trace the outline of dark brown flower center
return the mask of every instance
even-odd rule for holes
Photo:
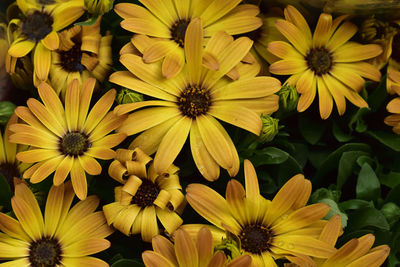
[[[174,23],[171,27],[171,33],[172,39],[182,47],[184,46],[185,33],[190,22],[190,20],[189,20],[183,19],[185,20],[179,20]]]
[[[34,12],[28,15],[27,16],[23,22],[22,27],[22,33],[26,36],[28,40],[35,42],[37,42],[43,39],[44,38],[52,31],[53,19],[51,15],[43,11],[35,10]]]
[[[400,62],[400,33],[399,33],[394,36],[392,46],[392,53],[391,57],[398,62]]]
[[[66,51],[58,51],[58,53],[60,57],[60,64],[63,69],[68,72],[81,72],[86,69],[84,65],[80,63],[82,58],[81,44],[80,42],[76,42],[74,46],[70,49]]]
[[[194,86],[191,85],[184,89],[178,99],[178,105],[180,110],[182,114],[193,119],[200,115],[204,114],[208,111],[211,104],[211,98],[209,93],[207,90],[196,85]]]
[[[14,183],[13,178],[16,177],[20,177],[20,173],[17,164],[13,163],[6,162],[2,162],[0,165],[0,174],[2,174],[6,180],[10,187],[12,193],[13,191],[14,193]]]
[[[326,48],[322,47],[320,48],[314,48],[310,49],[307,53],[306,60],[308,65],[311,70],[315,72],[315,74],[320,76],[327,73],[331,70],[332,64],[332,58],[331,54]]]
[[[61,247],[57,239],[52,238],[48,237],[45,237],[37,241],[32,242],[29,248],[29,260],[31,264],[30,266],[35,267],[54,267],[61,264],[61,256],[62,252]]]
[[[77,132],[69,132],[65,134],[63,138],[60,138],[60,151],[65,155],[73,156],[77,156],[81,155],[85,152],[87,151],[91,144],[89,142],[88,137],[84,134],[80,132],[76,131]]]
[[[259,224],[251,224],[245,226],[239,236],[241,243],[241,247],[244,251],[249,252],[255,254],[261,254],[266,251],[269,251],[271,240],[272,242],[273,232],[269,228],[263,225]]]
[[[144,208],[145,207],[153,205],[153,204],[157,197],[160,191],[160,188],[154,183],[147,179],[143,179],[141,184],[136,193],[133,197],[131,201],[132,204],[135,204],[139,206]]]

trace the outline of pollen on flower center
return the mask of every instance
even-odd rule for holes
[[[273,234],[272,230],[265,226],[260,224],[251,224],[245,226],[239,236],[241,241],[241,245],[242,249],[248,252],[255,254],[261,254],[264,252],[269,250],[269,247],[272,240]]]
[[[180,110],[182,114],[193,119],[200,115],[204,114],[208,111],[211,104],[211,98],[207,90],[198,86],[194,86],[190,85],[183,91],[178,99],[178,105]]]
[[[132,204],[135,204],[139,206],[144,208],[144,207],[153,205],[153,204],[157,197],[160,191],[160,188],[154,183],[147,179],[143,179],[141,184],[136,193],[133,197],[131,201]]]
[[[29,248],[29,260],[31,264],[30,266],[53,267],[58,266],[61,262],[61,253],[62,255],[61,247],[57,239],[52,238],[48,237],[45,237],[37,241],[32,242]]]
[[[332,66],[332,57],[329,51],[323,47],[319,48],[314,48],[310,49],[307,53],[306,60],[309,67],[319,76],[329,72]]]
[[[172,39],[182,47],[184,46],[184,42],[186,30],[190,22],[190,20],[183,19],[185,20],[179,20],[174,23],[171,27],[171,35]]]
[[[22,33],[26,36],[28,40],[35,42],[37,42],[43,39],[44,38],[52,31],[53,19],[51,15],[43,11],[41,11],[35,10],[33,13],[29,14],[23,22],[22,27]]]
[[[86,69],[85,68],[85,67],[81,62],[82,57],[81,44],[80,42],[76,42],[74,46],[70,49],[66,51],[58,51],[58,53],[60,57],[60,64],[63,69],[68,72],[81,72]]]
[[[64,137],[60,139],[60,149],[63,154],[72,156],[76,156],[81,155],[85,152],[87,151],[90,146],[90,144],[86,135],[80,132],[68,132],[68,133],[64,135]]]

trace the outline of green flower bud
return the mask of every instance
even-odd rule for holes
[[[261,133],[259,137],[259,138],[263,144],[264,143],[272,141],[276,135],[279,131],[279,124],[278,126],[279,119],[274,118],[269,115],[262,115],[261,118],[263,124]]]
[[[400,218],[400,207],[395,204],[391,202],[388,202],[390,203],[386,203],[381,209],[382,214],[383,213],[387,220],[390,225],[392,225],[397,222]]]
[[[112,9],[114,0],[85,0],[84,2],[88,12],[96,16],[98,16],[102,15],[106,13]]]
[[[0,102],[0,123],[1,125],[5,125],[8,121],[13,113],[16,107],[12,102],[7,101],[4,101]]]
[[[123,88],[117,93],[116,100],[118,104],[123,104],[139,102],[143,101],[143,95],[126,88]]]
[[[214,251],[222,251],[227,256],[228,260],[231,260],[241,255],[239,244],[239,240],[234,240],[238,238],[233,235],[228,233],[227,232],[227,237],[226,239],[222,239],[221,243],[217,245],[214,247]]]
[[[292,111],[296,109],[299,97],[299,95],[297,91],[295,86],[284,84],[281,89],[277,94],[278,94],[280,98],[279,101],[280,107],[287,111]]]

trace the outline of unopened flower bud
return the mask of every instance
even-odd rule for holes
[[[113,0],[85,0],[84,2],[88,12],[96,16],[99,16],[104,14],[111,10],[113,6]]]
[[[271,142],[279,131],[279,127],[278,125],[279,119],[274,118],[269,115],[264,116],[264,114],[261,118],[263,124],[261,133],[259,137],[262,143]]]
[[[139,102],[143,101],[143,95],[126,88],[122,88],[117,94],[116,98],[116,102],[119,104],[123,104]]]
[[[284,84],[278,94],[280,98],[279,102],[280,106],[280,107],[287,111],[292,111],[296,109],[299,98],[299,95],[295,87],[295,86]]]

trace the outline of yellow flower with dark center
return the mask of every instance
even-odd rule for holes
[[[30,164],[23,163],[16,159],[16,154],[22,151],[26,151],[28,147],[24,145],[19,145],[9,142],[9,137],[12,133],[10,130],[10,125],[17,123],[18,118],[14,113],[9,120],[3,135],[0,132],[0,174],[2,174],[7,181],[12,191],[14,191],[14,177],[21,178],[23,173],[30,165]]]
[[[372,16],[364,21],[361,26],[360,32],[363,39],[365,41],[371,42],[379,44],[383,47],[383,53],[378,57],[371,62],[379,68],[383,68],[388,63],[386,81],[387,93],[400,95],[400,21],[383,21]]]
[[[181,191],[178,174],[179,168],[171,164],[165,173],[159,174],[155,172],[153,162],[147,169],[147,165],[152,159],[141,150],[137,148],[133,150],[118,149],[115,160],[111,164],[109,170],[110,176],[125,185],[115,188],[115,202],[102,206],[108,223],[126,235],[141,233],[142,239],[147,242],[151,242],[152,238],[159,234],[159,228],[157,222],[157,217],[165,228],[166,232],[171,234],[183,223],[177,212],[182,208],[184,197]]]
[[[101,173],[101,166],[94,158],[109,159],[114,157],[115,153],[111,148],[117,145],[125,139],[126,135],[122,133],[108,134],[120,126],[126,117],[116,115],[113,111],[108,112],[114,101],[116,90],[110,90],[102,96],[88,113],[95,82],[94,78],[90,78],[80,87],[76,79],[67,87],[65,105],[63,105],[54,90],[45,83],[41,83],[38,88],[39,95],[44,104],[31,97],[27,102],[28,107],[17,107],[15,112],[26,124],[19,123],[11,125],[9,129],[15,133],[10,136],[10,142],[31,145],[31,150],[17,153],[17,160],[28,163],[36,163],[24,172],[23,178],[30,178],[31,183],[38,183],[48,177],[51,173],[55,172],[53,181],[54,185],[61,185],[70,173],[75,192],[80,199],[85,199],[87,194],[86,172],[91,175],[97,175]]]
[[[348,267],[371,266],[378,267],[382,265],[390,253],[390,248],[386,245],[382,245],[372,248],[375,240],[375,236],[371,234],[367,234],[359,238],[353,238],[345,244],[327,259],[314,259],[314,263],[313,266],[324,267],[334,267],[338,266],[343,267]],[[334,215],[325,226],[321,234],[319,239],[334,246],[341,232],[341,221],[339,215]],[[285,264],[285,267],[289,267],[304,266],[299,263],[299,265],[293,264]]]
[[[51,58],[51,51],[56,50],[59,46],[59,38],[57,32],[71,24],[84,13],[84,5],[83,0],[75,0],[47,5],[26,0],[18,0],[17,3],[24,16],[24,19],[12,19],[9,23],[17,25],[19,29],[18,36],[11,45],[8,51],[10,56],[18,58],[23,57],[34,49],[33,63],[34,67],[34,82],[36,86],[42,81],[46,81],[50,70]]]
[[[363,61],[378,56],[382,51],[381,46],[374,44],[363,45],[349,41],[357,31],[357,27],[349,22],[343,22],[346,16],[341,16],[333,20],[331,14],[321,13],[313,35],[303,16],[293,6],[288,6],[285,10],[285,20],[277,20],[276,26],[281,33],[288,39],[290,43],[279,41],[269,43],[268,51],[283,59],[272,64],[269,69],[271,73],[282,75],[291,75],[287,82],[290,85],[296,85],[297,90],[301,95],[297,107],[298,112],[303,112],[311,105],[318,91],[320,115],[322,119],[328,118],[332,111],[334,99],[339,115],[344,114],[346,107],[345,98],[358,107],[368,107],[367,103],[358,93],[363,87],[365,82],[363,77],[376,81],[380,80],[381,75],[378,69],[372,65]]]
[[[140,0],[144,7],[138,5],[126,3],[122,3],[115,5],[114,11],[124,19],[121,23],[122,28],[137,34],[132,39],[133,44],[138,47],[140,45],[143,35],[156,39],[152,46],[143,51],[143,60],[147,63],[158,61],[163,59],[162,70],[163,76],[169,78],[176,76],[182,70],[185,60],[185,35],[189,24],[195,18],[200,18],[203,22],[202,30],[205,37],[210,37],[218,31],[224,31],[231,35],[242,34],[256,29],[262,25],[261,19],[255,16],[260,12],[257,6],[248,4],[240,5],[241,0],[212,0],[210,1],[198,0],[176,1],[168,0]]]
[[[230,137],[216,118],[247,130],[257,135],[261,133],[262,123],[260,117],[261,113],[270,114],[278,109],[278,96],[273,94],[281,89],[280,83],[277,79],[270,77],[244,77],[234,81],[224,78],[225,74],[238,64],[245,56],[251,48],[252,41],[244,36],[234,41],[232,37],[220,31],[210,39],[204,51],[202,46],[203,32],[200,19],[193,19],[187,28],[185,43],[186,63],[179,75],[174,78],[166,79],[161,75],[161,62],[156,62],[152,64],[145,64],[141,57],[128,53],[123,54],[120,59],[121,63],[130,70],[117,72],[110,76],[110,81],[143,94],[160,99],[127,104],[116,107],[116,112],[122,114],[147,106],[158,106],[137,111],[132,114],[118,131],[133,135],[145,131],[132,142],[131,147],[139,147],[149,155],[157,151],[153,161],[157,173],[162,173],[170,166],[181,150],[189,134],[192,154],[197,167],[204,177],[209,180],[216,180],[219,176],[219,165],[227,170],[232,177],[239,171],[239,158],[235,147]],[[202,56],[205,51],[212,53],[224,47],[218,56],[219,66],[217,71],[211,70],[202,66]],[[221,46],[223,42],[226,46]]]
[[[275,259],[285,257],[291,261],[298,260],[309,262],[309,256],[321,258],[327,258],[335,251],[333,246],[317,239],[321,232],[326,222],[321,220],[329,210],[329,206],[325,204],[316,204],[305,206],[311,193],[311,182],[305,179],[303,175],[297,175],[292,178],[281,188],[272,201],[267,200],[260,195],[256,172],[251,162],[245,159],[244,166],[246,190],[237,180],[231,180],[228,184],[226,191],[226,199],[210,188],[201,184],[190,184],[187,188],[186,198],[190,205],[202,216],[221,230],[226,230],[237,236],[240,242],[241,251],[252,256],[252,266],[276,266]]]
[[[104,239],[114,231],[107,225],[103,212],[94,212],[100,202],[96,196],[90,196],[86,200],[78,202],[75,206],[70,209],[74,196],[71,183],[62,184],[51,188],[46,203],[45,211],[43,216],[37,201],[25,183],[18,183],[15,188],[15,195],[11,200],[12,207],[17,220],[3,213],[0,213],[0,228],[1,232],[0,251],[0,260],[9,260],[0,265],[5,266],[44,266],[48,267],[63,266],[67,267],[84,266],[92,266],[105,267],[109,266],[105,261],[88,256],[104,250],[110,246],[110,242]]]
[[[100,26],[101,18],[98,18],[95,24],[90,26],[74,26],[59,33],[60,43],[60,47],[56,50],[52,51],[52,63],[50,69],[50,81],[52,85],[62,97],[64,99],[67,86],[72,80],[77,79],[81,84],[90,77],[96,78],[99,82],[103,82],[107,74],[111,67],[112,62],[111,53],[111,45],[112,37],[109,33],[105,36],[100,36]]]
[[[386,108],[390,113],[394,113],[394,114],[387,116],[384,120],[385,124],[386,124],[393,127],[392,129],[396,134],[400,135],[400,97],[397,97],[389,102]]]
[[[251,257],[248,255],[243,255],[236,258],[232,261],[228,262],[224,253],[220,251],[214,253],[214,248],[212,235],[209,229],[204,227],[198,231],[196,240],[194,241],[189,234],[182,229],[178,229],[174,234],[174,244],[164,237],[160,235],[153,237],[152,241],[153,251],[146,250],[141,254],[146,267],[158,267],[162,266],[179,267],[241,267],[250,266],[251,262]]]

